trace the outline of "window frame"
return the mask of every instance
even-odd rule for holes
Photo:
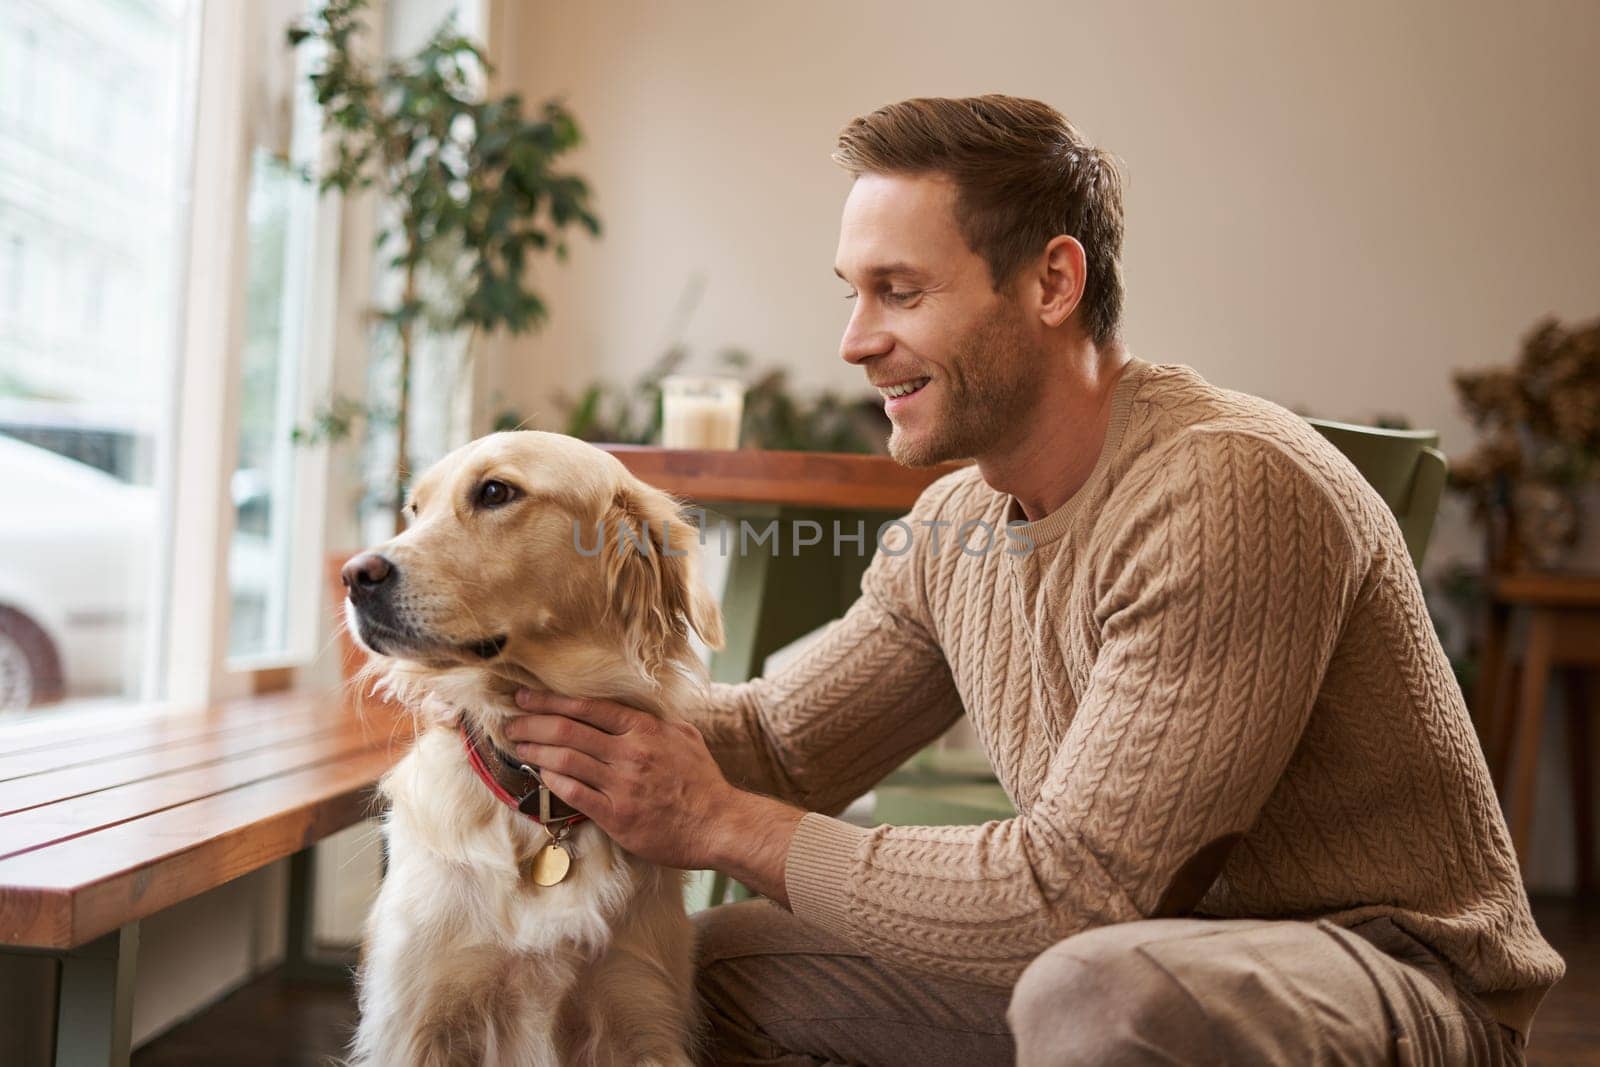
[[[264,21],[275,5],[238,5],[199,0],[203,8],[194,134],[184,329],[175,399],[177,445],[169,473],[173,489],[171,557],[185,563],[171,570],[167,592],[166,631],[160,671],[161,697],[173,706],[194,706],[253,692],[263,674],[312,665],[323,643],[323,560],[329,524],[331,449],[325,446],[295,448],[293,491],[285,506],[290,518],[288,633],[283,651],[229,660],[231,593],[228,564],[234,524],[231,482],[237,463],[244,322],[253,119],[259,112],[263,65],[269,58],[261,35],[279,39],[284,27]],[[301,348],[292,403],[297,423],[308,423],[316,404],[330,393],[343,304],[340,274],[346,204],[336,192],[320,196],[312,189],[311,255],[300,280],[307,292],[295,330]],[[304,77],[304,59],[296,56],[295,79]],[[365,365],[364,347],[353,350],[351,359]]]
[[[292,189],[285,253],[284,333],[279,339],[279,380],[278,415],[285,423],[304,427],[312,424],[317,407],[329,396],[335,349],[343,196],[334,189],[322,194],[314,183]],[[318,614],[326,594],[321,581],[327,524],[324,520],[331,450],[327,446],[288,445],[287,458],[275,452],[274,461],[289,469],[276,471],[292,488],[286,500],[274,499],[273,529],[287,537],[287,545],[275,546],[288,556],[284,638],[279,648],[232,656],[224,629],[222,649],[225,676],[271,672],[309,665],[322,644]],[[294,97],[290,158],[296,162],[315,158],[322,139],[320,116],[305,84],[315,58],[302,49],[294,55],[292,89]],[[236,455],[239,424],[237,405],[229,430]],[[231,602],[232,586],[224,560],[224,585],[219,595]],[[251,192],[251,167],[246,167],[244,195],[246,206]],[[239,331],[243,333],[244,298],[241,292]],[[242,359],[242,346],[234,350],[235,359]],[[225,505],[232,523],[231,499]]]

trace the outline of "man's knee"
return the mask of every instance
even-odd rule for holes
[[[811,1059],[789,1056],[768,1036],[764,1023],[782,1014],[783,983],[774,981],[770,961],[774,954],[806,951],[821,939],[789,913],[765,900],[752,900],[705,909],[691,916],[696,930],[695,990],[700,1027],[697,1044],[697,1062],[715,1065],[813,1063]]]
[[[757,1028],[743,999],[751,994],[748,979],[739,964],[740,956],[751,951],[752,944],[759,942],[762,924],[772,919],[762,901],[748,901],[704,910],[691,916],[696,932],[695,990],[702,1027],[701,1040],[707,1047],[703,1050],[716,1057],[703,1062],[738,1061],[729,1055],[730,1047],[754,1045],[757,1038]]]
[[[770,906],[763,901],[752,900],[733,904],[727,904],[702,910],[693,914],[690,918],[695,929],[696,957],[698,966],[723,959],[732,954],[749,951],[749,946],[764,924],[771,921]]]
[[[1017,1041],[1019,1067],[1061,1067],[1065,1065],[1136,1063],[1207,1063],[1206,1019],[1182,984],[1140,947],[1146,939],[1143,922],[1097,928],[1059,942],[1036,958],[1022,974],[1012,994],[1007,1018]]]
[[[702,966],[738,957],[755,957],[779,954],[812,953],[859,954],[855,949],[833,936],[806,924],[787,910],[767,900],[759,898],[717,906],[697,912],[691,917],[696,931],[697,959]]]

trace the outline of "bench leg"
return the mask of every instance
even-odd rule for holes
[[[284,971],[291,979],[340,983],[349,982],[353,961],[320,954],[316,951],[314,936],[315,847],[301,850],[290,857],[288,896],[287,937]]]
[[[130,1058],[132,1011],[139,925],[135,922],[82,947],[63,954],[57,993],[57,1019],[54,1062],[59,1067],[78,1067],[82,1065],[127,1067]]]
[[[289,859],[288,908],[286,934],[285,969],[292,973],[305,966],[311,958],[313,949],[314,923],[315,856],[313,848],[307,848],[293,854]]]

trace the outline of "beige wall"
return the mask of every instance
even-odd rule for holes
[[[830,269],[845,178],[827,159],[835,132],[853,115],[904,95],[1007,91],[1049,100],[1128,165],[1127,339],[1143,358],[1189,362],[1215,381],[1337,416],[1397,411],[1446,431],[1446,446],[1461,447],[1464,430],[1446,386],[1449,369],[1507,357],[1523,330],[1542,313],[1585,316],[1600,312],[1600,126],[1592,112],[1600,92],[1600,3],[1565,3],[1083,3],[920,3],[506,2],[503,77],[535,98],[564,93],[590,136],[580,158],[608,231],[600,243],[579,245],[568,267],[544,269],[555,318],[544,334],[499,346],[493,382],[527,409],[542,409],[550,388],[638,368],[660,351],[673,307],[689,277],[703,272],[709,286],[688,338],[704,353],[736,343],[814,383],[857,388],[861,374],[836,358],[846,308]]]

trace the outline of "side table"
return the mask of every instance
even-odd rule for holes
[[[1565,684],[1579,891],[1594,890],[1592,729],[1590,719],[1600,687],[1589,684],[1600,665],[1600,575],[1522,572],[1493,575],[1486,581],[1486,628],[1483,666],[1473,699],[1481,738],[1485,740],[1495,784],[1505,804],[1512,840],[1520,863],[1526,871],[1534,814],[1536,774],[1548,691],[1555,673],[1561,671]],[[1519,615],[1524,624],[1520,666],[1513,648],[1513,626]]]

